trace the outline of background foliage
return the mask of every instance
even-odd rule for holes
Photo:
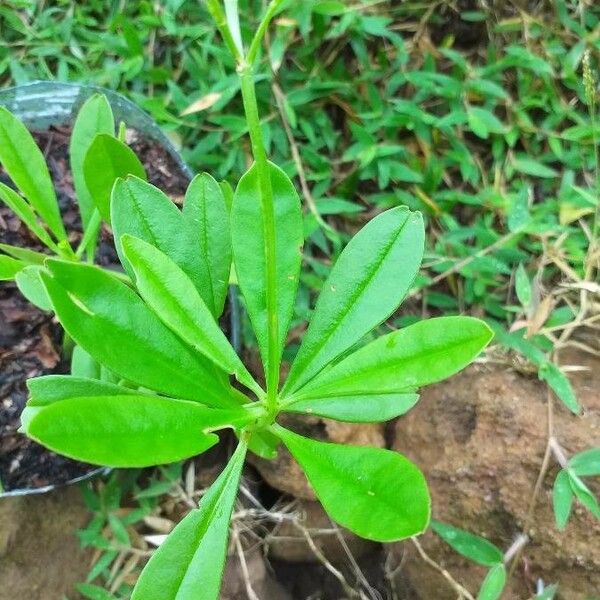
[[[428,235],[424,266],[405,306],[387,325],[395,328],[429,314],[467,312],[495,320],[498,342],[515,351],[548,382],[571,411],[578,408],[570,387],[557,366],[557,350],[569,344],[600,355],[597,337],[587,335],[598,321],[597,276],[598,136],[596,67],[600,53],[600,6],[592,0],[552,0],[528,3],[459,1],[312,0],[290,3],[271,31],[257,81],[265,134],[272,158],[294,177],[304,202],[306,243],[301,292],[296,310],[297,323],[306,318],[317,290],[350,234],[379,211],[402,203],[425,213]],[[250,155],[234,66],[198,0],[91,0],[87,2],[4,0],[0,6],[0,88],[43,78],[76,81],[118,89],[146,109],[182,146],[185,158],[196,169],[236,182],[248,165]],[[262,1],[240,1],[249,24],[261,13]],[[123,545],[127,538],[113,517],[110,524]],[[102,524],[111,514],[96,506]],[[173,486],[170,475],[155,485]]]
[[[584,278],[596,184],[594,142],[598,127],[590,113],[582,73],[582,60],[587,50],[593,64],[600,45],[600,9],[584,2],[539,3],[537,12],[529,15],[508,3],[499,10],[476,10],[476,2],[461,11],[448,2],[316,1],[290,4],[273,29],[259,78],[259,99],[263,105],[263,125],[274,160],[299,177],[307,210],[305,229],[309,239],[304,299],[298,307],[298,317],[309,309],[308,289],[317,288],[348,233],[378,210],[403,203],[423,211],[428,218],[429,246],[414,313],[467,310],[509,321],[520,311],[527,318],[537,317],[536,327],[556,328],[575,318],[576,308],[555,298],[537,314],[546,292],[557,280]],[[0,84],[5,86],[42,78],[81,81],[117,89],[134,99],[178,139],[191,166],[235,181],[246,167],[249,157],[237,78],[201,3],[195,1],[125,2],[102,0],[80,3],[9,0],[0,7],[0,36],[6,43],[0,51]],[[260,13],[260,2],[246,2],[249,19]]]

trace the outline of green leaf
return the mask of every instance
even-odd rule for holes
[[[569,479],[569,473],[565,470],[560,470],[555,480],[553,490],[553,508],[557,527],[561,530],[564,529],[568,521],[572,508],[574,496]]]
[[[43,265],[48,256],[49,255],[26,248],[0,243],[0,250],[13,257],[29,265]]]
[[[568,467],[578,476],[596,476],[600,475],[600,448],[594,448],[574,455],[568,462]]]
[[[56,252],[58,251],[56,243],[55,243],[39,221],[35,212],[32,208],[22,197],[9,187],[0,182],[0,198],[21,220],[46,246]]]
[[[44,157],[25,125],[14,116],[5,107],[0,107],[0,162],[9,176],[31,205],[45,222],[59,241],[66,241],[67,237],[62,221],[55,192]]]
[[[85,231],[95,209],[94,201],[87,187],[84,174],[84,159],[97,134],[103,133],[113,137],[115,130],[114,118],[111,107],[106,97],[101,94],[94,94],[85,102],[79,111],[72,130],[69,149],[71,170],[73,181],[84,229]]]
[[[540,162],[525,156],[521,156],[513,159],[512,163],[515,170],[521,173],[537,177],[546,178],[550,178],[557,177],[558,175],[557,171],[545,165]]]
[[[576,474],[571,471],[568,471],[569,481],[573,492],[582,505],[586,507],[590,512],[591,514],[600,519],[600,506],[597,500],[593,494],[580,478]]]
[[[257,168],[255,163],[242,177],[235,191],[231,217],[233,252],[237,277],[258,342],[266,372],[268,372],[268,327],[267,298],[268,294],[266,252],[267,239],[265,233],[266,226],[261,201]],[[278,336],[279,344],[277,355],[281,356],[294,306],[298,284],[302,253],[303,235],[302,214],[298,194],[286,174],[278,167],[269,162],[270,176],[274,200],[275,222],[276,303],[278,320]]]
[[[326,511],[332,519],[362,537],[376,541],[386,542],[403,539],[420,533],[426,529],[430,516],[430,498],[425,479],[416,466],[398,453],[383,449],[321,442],[309,439],[277,426],[274,432],[278,435],[305,472],[311,485]]]
[[[137,395],[144,395],[142,392],[114,384],[94,379],[67,375],[45,375],[27,380],[27,387],[31,395],[26,406],[46,406],[57,401],[84,396]]]
[[[481,79],[473,79],[466,81],[466,85],[467,89],[471,90],[484,97],[503,99],[508,99],[509,95],[504,88],[491,80]]]
[[[516,271],[515,278],[515,288],[517,296],[522,306],[525,308],[529,307],[532,299],[532,287],[528,276],[522,263],[520,263]]]
[[[574,391],[568,379],[555,364],[551,362],[539,348],[529,341],[523,338],[523,331],[508,333],[503,327],[493,320],[486,321],[494,333],[495,337],[499,343],[522,354],[538,367],[538,376],[540,380],[545,380],[565,406],[575,414],[579,414],[581,410]]]
[[[328,364],[337,358],[393,313],[406,294],[419,268],[423,253],[424,227],[420,213],[412,213],[405,207],[398,207],[384,212],[372,220],[351,240],[338,259],[322,289],[311,321],[284,387],[284,392],[293,392],[309,381]]]
[[[463,556],[475,562],[484,566],[494,566],[503,560],[503,552],[486,539],[450,525],[434,520],[431,524],[432,529],[437,534],[457,552]]]
[[[491,111],[478,107],[469,107],[467,112],[469,128],[479,137],[483,139],[487,139],[490,133],[503,133],[505,129],[502,123]]]
[[[224,180],[219,182],[219,186],[221,190],[226,207],[228,216],[230,215],[232,206],[233,205],[234,191],[232,187],[228,182]]]
[[[538,594],[530,600],[554,600],[555,596],[559,589],[557,583],[552,585],[548,586],[542,592]]]
[[[133,151],[127,145],[111,135],[102,132],[94,138],[83,159],[83,172],[86,188],[100,214],[106,222],[110,223],[111,214],[110,207],[111,193],[117,179],[133,175],[143,180],[147,179],[144,167]]]
[[[75,344],[71,358],[71,374],[74,376],[100,380],[101,378],[102,368],[97,361],[90,356],[81,346]]]
[[[95,464],[116,467],[142,467],[178,461],[202,453],[219,441],[217,435],[206,433],[207,429],[220,428],[239,422],[245,413],[207,408],[194,402],[143,395],[77,397],[55,402],[41,409],[29,422],[25,431],[28,436],[48,448],[71,458]]]
[[[362,423],[374,423],[386,421],[406,413],[414,406],[419,399],[419,395],[414,393],[381,394],[373,393],[364,393],[353,396],[340,395],[333,397],[318,397],[311,399],[293,401],[282,409],[286,412],[291,412],[315,415],[347,422]]]
[[[87,583],[79,583],[76,587],[78,592],[83,595],[83,597],[89,600],[116,600],[116,597],[105,589],[99,586],[93,584]]]
[[[182,520],[154,554],[144,569],[131,596],[131,600],[164,600],[168,599],[187,600],[218,600],[227,549],[230,520],[238,490],[246,449],[245,444],[240,444],[224,470],[202,498],[199,508],[192,511]]]
[[[174,261],[191,279],[204,300],[211,297],[207,292],[206,272],[198,255],[198,239],[201,231],[195,231],[194,222],[186,219],[170,198],[157,188],[135,177],[117,181],[113,192],[111,212],[117,252],[125,270],[134,278],[133,269],[123,252],[121,241],[125,233],[138,238],[156,247]]]
[[[213,315],[217,317],[222,314],[227,293],[232,260],[231,237],[229,218],[229,213],[221,187],[209,174],[205,173],[194,178],[187,189],[183,209],[183,216],[191,225],[196,246],[196,258],[202,271],[201,280],[204,284],[201,290],[203,299]]]
[[[575,414],[581,413],[581,408],[577,400],[575,392],[567,376],[561,371],[559,367],[552,362],[548,361],[540,366],[538,372],[539,379],[546,381],[566,407]]]
[[[117,542],[119,542],[122,546],[129,547],[131,546],[129,535],[125,526],[121,520],[113,513],[109,513],[108,518],[108,522]]]
[[[135,274],[136,285],[140,294],[165,325],[191,346],[197,350],[225,371],[236,376],[238,380],[259,395],[262,391],[233,349],[190,279],[169,257],[156,248],[146,242],[127,235],[122,238],[123,251]]]
[[[27,266],[17,273],[15,280],[18,288],[25,298],[27,298],[32,304],[45,311],[52,311],[52,305],[40,277],[40,273],[44,270],[42,266],[36,265]]]
[[[358,350],[332,367],[324,370],[292,396],[291,407],[297,407],[297,401],[313,401],[309,404],[316,414],[321,414],[319,407],[322,401],[327,402],[337,398],[336,404],[342,403],[344,398],[353,403],[356,410],[355,417],[359,422],[362,409],[366,414],[376,406],[367,406],[372,402],[389,404],[394,395],[413,391],[422,386],[442,380],[459,371],[470,363],[490,341],[493,334],[484,322],[474,318],[457,316],[428,319],[381,337]],[[413,402],[405,405],[407,410],[412,406]]]
[[[343,2],[336,0],[319,0],[312,6],[312,11],[315,13],[328,16],[335,16],[343,14],[347,9]]]
[[[11,256],[0,255],[0,281],[13,280],[19,271],[20,271],[27,266],[23,261],[10,257]]]
[[[41,274],[56,313],[64,328],[75,341],[97,361],[122,377],[145,387],[171,396],[193,400],[214,406],[230,406],[236,404],[231,397],[231,389],[225,375],[216,372],[214,366],[203,357],[190,349],[170,331],[129,287],[107,272],[93,266],[50,260],[46,262],[52,276]]]
[[[248,442],[248,449],[260,457],[270,460],[274,459],[278,453],[277,449],[280,443],[279,438],[266,429],[261,431],[254,431],[250,436]]]
[[[484,580],[478,593],[477,600],[498,600],[501,596],[506,584],[507,574],[504,564],[498,564],[490,569]]]

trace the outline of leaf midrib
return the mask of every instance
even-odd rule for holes
[[[207,212],[207,196],[206,198],[207,186],[203,178],[201,179],[202,187],[200,198],[201,207],[200,214],[202,221],[202,226],[201,231],[204,248],[205,260],[207,275],[207,285],[212,304],[212,311],[213,315],[216,311],[217,303],[214,290],[213,279],[211,253],[211,245],[208,236],[208,226],[209,218]]]
[[[410,213],[407,211],[405,220],[399,226],[396,232],[391,238],[390,242],[381,251],[379,260],[375,261],[369,270],[367,278],[363,286],[358,286],[353,293],[351,293],[345,306],[342,310],[331,322],[326,330],[326,334],[319,345],[316,351],[310,352],[308,360],[304,360],[304,365],[292,386],[290,391],[296,390],[306,384],[302,380],[302,375],[305,375],[308,368],[315,359],[322,351],[331,338],[333,334],[338,328],[340,323],[347,317],[354,305],[357,298],[365,291],[372,281],[379,270],[380,266],[390,253],[395,243],[409,221]],[[312,376],[316,376],[325,365]],[[335,356],[330,360],[335,360]],[[315,346],[313,341],[313,348]]]
[[[399,359],[389,358],[376,365],[372,365],[369,369],[365,368],[355,371],[349,377],[339,377],[335,370],[343,365],[343,361],[334,366],[331,371],[325,375],[330,379],[336,377],[335,381],[327,380],[321,384],[325,389],[334,384],[342,382],[353,382],[355,378],[363,376],[365,374],[370,375],[373,371],[377,371],[392,368]],[[440,346],[436,349],[432,351],[423,351],[410,355],[409,360],[404,359],[404,365],[415,362],[425,356],[434,357],[447,353],[467,343],[473,343],[479,339],[485,340],[486,336],[473,336],[465,341],[456,342],[450,345]],[[306,393],[314,393],[323,388],[315,387],[313,388],[305,388]],[[403,393],[403,390],[396,390],[396,392],[389,393]],[[305,398],[303,394],[296,399]]]

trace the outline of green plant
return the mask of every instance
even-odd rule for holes
[[[487,324],[470,317],[445,317],[419,322],[355,349],[366,335],[392,314],[408,291],[421,263],[425,233],[420,215],[402,206],[383,212],[366,225],[343,250],[322,289],[308,329],[283,387],[279,383],[280,364],[297,291],[302,257],[303,230],[299,198],[287,175],[267,159],[255,95],[253,67],[265,32],[281,1],[271,2],[246,54],[243,48],[235,3],[207,3],[227,46],[236,59],[254,162],[235,189],[229,219],[225,191],[206,173],[191,182],[181,213],[163,193],[134,175],[118,180],[112,188],[109,212],[104,195],[93,195],[97,211],[111,221],[121,262],[131,282],[91,265],[57,258],[47,258],[39,274],[57,316],[69,335],[118,382],[69,376],[46,376],[29,380],[30,399],[22,417],[24,433],[50,448],[74,458],[117,467],[138,467],[173,462],[201,453],[219,441],[215,431],[233,428],[240,442],[225,469],[203,498],[199,508],[191,511],[152,557],[134,589],[132,598],[217,598],[225,556],[229,522],[247,450],[271,457],[281,441],[303,468],[319,499],[333,520],[364,537],[379,541],[399,540],[422,532],[429,523],[430,501],[424,476],[407,458],[387,450],[313,441],[279,425],[277,417],[286,412],[313,414],[350,422],[376,422],[399,416],[415,405],[418,387],[447,377],[472,362],[492,336]],[[263,361],[266,385],[263,389],[236,355],[215,320],[222,310],[232,258]],[[100,142],[108,163],[122,169],[123,160]],[[244,394],[230,383],[230,374],[247,390]],[[95,136],[92,147],[105,137]]]
[[[95,248],[101,222],[100,210],[108,204],[113,183],[117,177],[132,173],[145,178],[144,169],[135,155],[123,142],[115,137],[115,125],[112,110],[105,96],[95,93],[83,104],[73,125],[70,147],[70,162],[83,230],[83,236],[76,249],[72,247],[62,221],[57,197],[43,154],[24,124],[5,108],[0,107],[0,164],[15,185],[17,191],[0,181],[0,198],[21,220],[38,240],[56,257],[67,261],[94,260]],[[0,280],[14,280],[25,297],[41,309],[50,310],[51,305],[39,278],[42,266],[48,255],[31,249],[0,243]],[[118,158],[118,165],[114,165],[113,158]]]
[[[489,569],[478,591],[477,600],[498,600],[502,595],[508,580],[506,565],[510,562],[518,551],[527,543],[528,539],[525,535],[519,536],[508,550],[504,553],[495,545],[486,539],[450,525],[436,521],[432,521],[432,530],[457,552],[466,558]],[[535,597],[539,599],[551,600],[557,592],[558,585],[543,586],[538,585],[538,589],[543,587]]]

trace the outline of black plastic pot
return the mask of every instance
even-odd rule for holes
[[[173,144],[151,117],[131,101],[114,91],[94,86],[55,82],[38,81],[0,91],[0,106],[4,106],[25,123],[30,130],[42,131],[54,126],[67,126],[72,124],[82,104],[92,95],[99,92],[104,94],[110,102],[116,122],[124,122],[128,128],[134,129],[145,138],[158,144],[172,157],[185,175],[191,180],[193,173]],[[60,484],[34,488],[13,489],[0,494],[0,498],[45,493],[60,487],[76,483],[109,471],[105,468],[99,468]],[[240,342],[239,304],[236,289],[230,288],[229,298],[230,318],[229,330],[232,344],[238,351]]]

